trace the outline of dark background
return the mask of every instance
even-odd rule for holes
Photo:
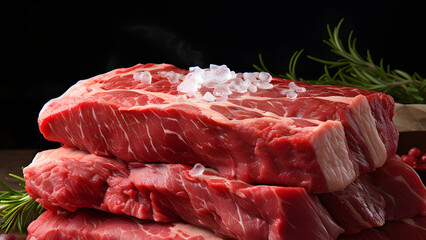
[[[254,71],[252,64],[258,64],[258,54],[261,53],[269,69],[277,73],[286,73],[289,57],[297,50],[304,48],[307,54],[324,58],[332,57],[322,40],[327,38],[326,24],[335,26],[341,18],[345,19],[341,30],[345,37],[352,28],[358,40],[358,49],[363,55],[368,48],[376,60],[383,58],[391,67],[426,76],[425,58],[426,54],[425,38],[426,18],[422,2],[413,5],[407,1],[400,2],[382,1],[299,1],[295,2],[281,1],[245,1],[242,5],[229,1],[201,1],[191,4],[184,2],[137,1],[133,2],[118,1],[94,6],[61,1],[16,1],[6,6],[2,6],[1,37],[3,41],[2,48],[2,77],[0,81],[0,101],[2,105],[0,121],[0,149],[25,148],[45,149],[60,145],[46,141],[38,131],[37,118],[39,111],[48,100],[58,96],[76,82],[113,69],[147,62],[170,63],[182,68],[193,66],[207,67],[210,63],[225,64],[237,72]],[[298,64],[297,70],[299,77],[314,78],[322,72],[321,67],[303,57]]]

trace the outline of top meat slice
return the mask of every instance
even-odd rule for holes
[[[77,83],[61,96],[48,102],[40,112],[39,127],[46,139],[59,142],[66,146],[74,146],[97,155],[117,157],[127,162],[159,162],[192,164],[199,163],[216,169],[224,176],[254,184],[255,183],[303,187],[313,193],[323,193],[344,189],[361,173],[370,172],[384,164],[387,158],[395,154],[397,145],[398,133],[392,121],[394,105],[393,99],[388,95],[356,88],[329,86],[320,86],[297,82],[297,86],[307,89],[295,98],[289,98],[281,92],[289,89],[290,80],[273,78],[271,82],[274,87],[269,89],[260,89],[256,92],[231,93],[226,101],[207,101],[202,98],[189,98],[177,89],[181,82],[176,77],[184,78],[192,72],[167,64],[139,64],[130,68],[118,69]],[[210,89],[202,86],[197,93],[202,96]],[[148,81],[135,76],[148,72]]]

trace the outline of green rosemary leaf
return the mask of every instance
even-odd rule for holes
[[[411,75],[404,71],[398,69],[392,70],[390,65],[385,65],[383,59],[380,59],[378,66],[375,62],[369,50],[366,51],[366,56],[364,57],[359,53],[356,47],[357,40],[354,36],[354,30],[350,31],[345,46],[340,36],[340,29],[344,19],[341,19],[337,26],[332,28],[327,24],[328,39],[322,41],[329,47],[331,52],[336,55],[337,59],[332,60],[324,59],[308,55],[307,58],[323,65],[324,73],[315,80],[306,80],[301,78],[296,75],[296,63],[304,50],[297,51],[291,56],[287,74],[277,76],[283,76],[293,80],[297,80],[315,84],[323,84],[349,86],[354,87],[377,91],[389,94],[394,98],[396,102],[405,103],[426,103],[426,79],[422,77],[417,73]],[[256,69],[261,69],[269,72],[264,63],[260,57],[261,68],[256,66]]]
[[[10,176],[21,181],[21,182],[25,182],[25,179],[24,178],[11,173],[9,173],[9,177]]]
[[[254,64],[253,65],[254,68],[258,71],[271,73],[266,67],[263,61],[261,54],[259,54],[258,59],[259,57],[260,67]]]
[[[252,66],[258,71],[263,72],[261,71],[265,71],[263,69],[258,66],[254,64]]]
[[[18,194],[19,192],[11,188],[5,184],[0,180],[0,186],[7,191],[4,192],[0,191],[2,194],[3,195],[11,193]]]
[[[295,52],[290,59],[289,64],[289,72],[285,74],[286,77],[292,80],[299,80],[299,79],[296,75],[296,70],[295,72],[296,64],[296,63],[301,54],[303,53],[304,49],[302,49],[300,50]]]
[[[426,80],[424,80],[421,82],[420,89],[425,89],[426,91]],[[416,79],[417,79],[417,78],[416,77]]]
[[[327,60],[322,59],[308,55],[307,58],[308,58],[315,61],[332,67],[336,67],[340,65],[343,66],[347,64],[347,63],[342,61],[340,62],[335,61]]]
[[[0,179],[0,185],[4,190],[0,191],[0,228],[6,232],[17,229],[21,233],[25,231],[28,225],[42,213],[44,209],[41,204],[38,203],[29,196],[25,189],[25,179],[19,176],[12,174],[8,175],[20,181],[21,190],[16,190],[8,186],[2,181]]]

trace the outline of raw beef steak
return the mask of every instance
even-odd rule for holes
[[[188,71],[166,64],[140,64],[130,68],[119,69],[77,83],[61,96],[48,102],[39,115],[39,127],[45,138],[54,141],[99,155],[117,157],[125,161],[178,163],[189,164],[200,163],[218,170],[223,176],[251,183],[304,187],[310,192],[319,193],[341,190],[351,183],[361,172],[369,172],[383,165],[387,158],[396,153],[398,134],[392,121],[394,105],[393,99],[388,95],[365,90],[346,87],[312,85],[278,78],[269,78],[267,74],[236,74],[221,66],[212,67],[208,70],[194,68]],[[224,85],[219,81],[212,81],[212,74],[222,81],[229,85]],[[210,76],[209,82],[205,76]],[[223,79],[227,76],[232,79]]]
[[[346,188],[342,190],[330,193],[320,194],[319,198],[323,205],[328,211],[336,222],[344,229],[346,234],[352,234],[360,232],[362,229],[366,229],[383,226],[385,222],[385,201],[382,195],[374,186],[371,182],[371,177],[367,175],[363,175],[358,178]]]
[[[319,195],[320,200],[338,224],[345,229],[345,233],[352,234],[364,229],[382,226],[386,221],[406,219],[418,215],[426,216],[426,189],[420,178],[413,168],[402,162],[398,156],[396,156],[387,160],[385,165],[368,175],[364,174],[343,190]]]
[[[39,218],[32,222],[28,228],[28,240],[129,240],[138,240],[142,239],[147,240],[220,240],[221,238],[215,236],[212,232],[184,223],[170,223],[170,224],[145,221],[129,217],[110,214],[99,211],[87,209],[83,209],[74,213],[47,211],[42,214]]]
[[[418,214],[426,217],[426,190],[422,181],[413,168],[401,161],[402,160],[398,157],[387,160],[385,168],[380,168],[372,174],[372,182],[385,199],[385,212],[386,220],[398,220],[411,217]]]
[[[132,163],[129,170],[126,163],[117,159],[102,157],[69,148],[60,148],[39,153],[30,165],[24,169],[27,193],[47,209],[54,212],[63,210],[75,211],[81,208],[93,208],[109,212],[128,215],[143,219],[159,222],[168,222],[183,221],[212,230],[219,236],[241,239],[335,239],[343,230],[335,223],[316,197],[306,192],[305,188],[258,185],[253,186],[238,180],[229,180],[220,176],[213,170],[197,165],[193,168],[187,165],[177,164],[152,164]]]
[[[416,216],[416,217],[404,219],[399,221],[388,221],[383,227],[377,228],[367,229],[357,234],[351,235],[341,235],[338,240],[409,240],[422,240],[426,239],[426,217],[422,216]]]
[[[72,240],[76,239],[87,240],[127,240],[132,239],[161,240],[222,240],[222,238],[216,236],[210,231],[182,223],[174,223],[170,224],[145,221],[129,217],[114,215],[94,210],[87,209],[83,209],[73,213],[66,213],[68,212],[57,213],[50,211],[45,212],[28,227],[28,240]],[[338,240],[404,240],[408,239],[413,240],[424,240],[426,235],[426,217],[417,216],[399,221],[391,221],[386,223],[383,227],[379,228],[366,229],[360,233],[352,235],[341,235]]]

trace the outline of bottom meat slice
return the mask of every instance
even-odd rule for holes
[[[121,215],[117,215],[91,209],[81,209],[76,212],[72,213],[64,211],[60,213],[51,211],[47,211],[31,224],[28,229],[29,234],[27,239],[34,240],[72,240],[76,239],[85,240],[126,240],[135,239],[158,240],[224,240],[224,238],[217,237],[211,231],[188,224],[178,222],[174,223],[158,223]],[[373,228],[364,230],[357,234],[351,235],[342,235],[337,239],[342,240],[403,240],[407,239],[414,240],[423,240],[426,236],[426,217],[418,216],[398,221],[390,221],[380,228]]]
[[[426,217],[422,216],[416,216],[414,217],[405,219],[397,221],[389,221],[383,226],[379,228],[374,228],[366,229],[357,234],[349,235],[341,235],[338,240],[409,240],[422,240],[426,239]]]
[[[73,240],[77,239],[82,240],[135,240],[139,239],[150,240],[221,240],[222,238],[216,237],[213,232],[184,223],[157,223],[124,216],[115,215],[91,209],[81,209],[74,213],[64,212],[59,213],[52,211],[45,211],[39,218],[32,222],[28,228],[28,235],[27,239],[32,240]]]
[[[319,201],[317,196],[307,193],[304,188],[259,185],[253,186],[238,180],[229,180],[220,176],[217,172],[199,165],[193,166],[177,164],[129,164],[117,159],[101,157],[71,148],[60,148],[39,153],[30,165],[24,169],[27,193],[47,209],[55,212],[64,210],[75,212],[82,208],[92,208],[114,213],[128,215],[142,219],[168,223],[182,221],[213,230],[217,236],[222,237],[241,239],[336,239],[343,229],[337,225]]]

